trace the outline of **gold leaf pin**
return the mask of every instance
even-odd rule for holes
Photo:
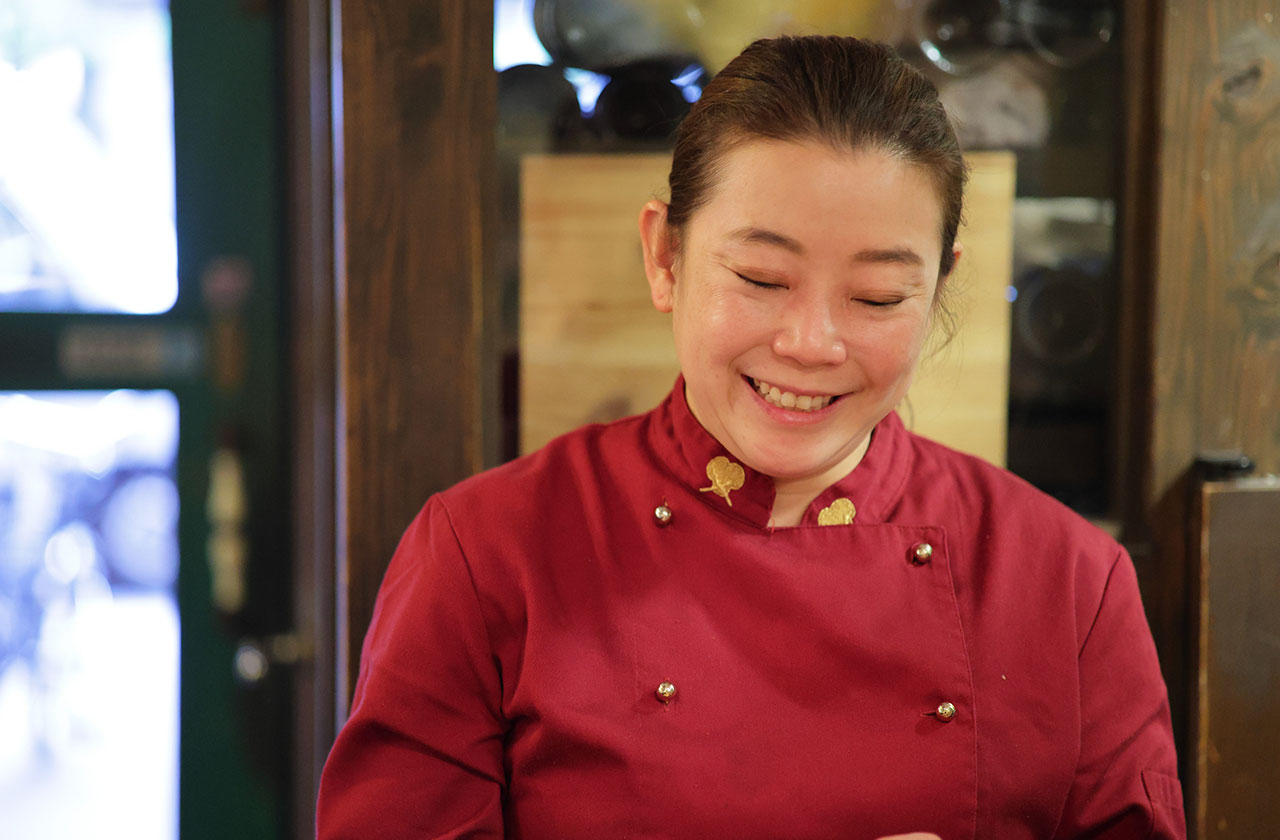
[[[706,474],[713,484],[709,487],[700,488],[701,493],[711,491],[724,498],[731,508],[732,502],[729,496],[730,492],[742,488],[745,481],[745,472],[742,466],[732,462],[724,456],[718,456],[709,461],[706,467]]]
[[[847,525],[852,523],[856,514],[856,508],[848,498],[836,498],[831,505],[821,510],[818,516],[818,524],[823,526],[832,525]]]

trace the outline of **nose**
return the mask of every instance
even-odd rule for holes
[[[779,355],[789,358],[802,365],[814,367],[841,364],[847,359],[847,348],[837,328],[830,303],[811,298],[795,299],[783,313],[783,322],[773,338],[773,351]]]

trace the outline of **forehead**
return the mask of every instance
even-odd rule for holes
[[[691,236],[702,234],[724,238],[747,227],[778,232],[805,245],[852,241],[884,245],[889,240],[901,240],[930,251],[940,249],[942,206],[932,178],[927,169],[875,148],[844,150],[816,141],[749,140],[732,145],[720,158],[705,204],[691,216]]]

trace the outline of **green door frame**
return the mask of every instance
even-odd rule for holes
[[[182,638],[179,824],[182,838],[275,838],[289,836],[292,759],[291,668],[274,668],[259,682],[242,686],[233,676],[233,660],[240,641],[290,633],[293,627],[286,386],[288,348],[285,327],[285,200],[283,90],[280,60],[281,18],[273,4],[214,0],[176,0],[172,5],[175,158],[180,295],[175,314],[191,313],[205,328],[208,363],[201,396],[183,418],[186,463],[182,476],[183,508],[179,592]],[[207,557],[209,462],[215,450],[230,448],[243,464],[247,514],[242,528],[247,547],[245,599],[240,610],[215,609]]]

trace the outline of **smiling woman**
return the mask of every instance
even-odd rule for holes
[[[851,38],[807,37],[755,42],[712,81],[679,130],[670,178],[672,202],[649,201],[638,218],[652,304],[671,317],[681,374],[668,398],[650,413],[565,434],[537,452],[433,496],[405,535],[384,580],[364,650],[353,709],[325,768],[318,809],[319,837],[957,837],[1180,837],[1184,834],[1166,696],[1129,558],[1109,537],[1006,472],[908,432],[896,415],[962,250],[956,242],[965,165],[934,89],[885,47]]]
[[[814,497],[854,469],[866,451],[872,430],[906,395],[934,310],[940,276],[938,199],[929,172],[877,149],[842,153],[819,141],[751,140],[738,144],[718,162],[720,179],[682,231],[669,225],[667,204],[654,200],[645,205],[640,224],[654,306],[673,315],[674,334],[690,410],[703,426],[737,458],[775,479],[772,526],[798,526]]]

